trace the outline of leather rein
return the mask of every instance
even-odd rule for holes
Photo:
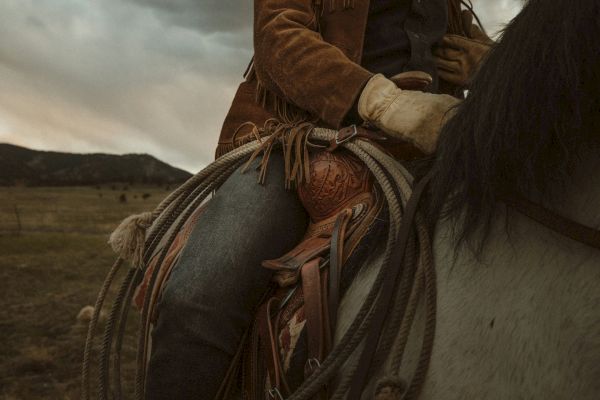
[[[600,230],[589,227],[569,219],[536,203],[522,197],[503,198],[503,202],[509,207],[512,208],[549,229],[563,236],[593,248],[600,249]]]

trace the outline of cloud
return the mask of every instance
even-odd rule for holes
[[[234,32],[250,30],[252,28],[251,19],[247,17],[252,14],[252,3],[248,0],[206,0],[202,1],[194,0],[128,0],[143,6],[153,8],[158,18],[165,20],[168,25],[176,25],[207,33],[222,32]]]
[[[251,37],[240,25],[241,16],[232,17],[237,27],[236,31],[216,30],[219,20],[206,30],[187,28],[184,16],[194,12],[209,15],[209,10],[190,9],[197,1],[177,2],[181,8],[154,9],[150,6],[116,0],[105,0],[101,2],[9,0],[0,4],[0,102],[1,140],[48,149],[79,151],[150,152],[174,164],[190,169],[197,169],[212,158],[220,126],[245,66],[251,56]]]
[[[252,2],[248,0],[108,0],[98,1],[61,0],[3,0],[0,4],[0,140],[42,149],[123,153],[128,152],[148,152],[172,164],[194,171],[211,161],[221,125],[252,52]],[[521,4],[516,0],[474,0],[475,6],[490,31],[511,17]]]

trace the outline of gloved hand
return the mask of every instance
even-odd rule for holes
[[[462,21],[467,37],[452,34],[448,34],[443,37],[441,46],[435,49],[433,53],[440,78],[461,87],[467,87],[482,61],[494,43],[477,25],[473,24],[473,14],[468,10],[464,10],[462,14]]]
[[[431,154],[435,151],[440,130],[445,122],[451,115],[450,109],[461,101],[449,95],[441,95],[415,91],[399,89],[396,84],[381,74],[376,74],[368,81],[360,96],[358,104],[358,112],[362,119],[377,127],[390,136],[404,140],[412,144],[420,150],[427,154]]]

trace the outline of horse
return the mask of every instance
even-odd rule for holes
[[[533,202],[559,218],[597,230],[600,226],[600,61],[600,4],[593,0],[530,0],[505,30],[471,85],[469,95],[442,131],[428,192],[427,213],[435,227],[432,244],[437,280],[437,320],[431,356],[420,399],[513,398],[544,399],[596,399],[600,389],[600,249],[565,236],[566,225],[551,229],[517,205]],[[367,261],[340,303],[337,338],[339,342],[368,292],[378,268],[377,260]],[[400,370],[387,372],[400,378],[387,387],[401,386],[409,380],[417,363],[422,333],[416,328],[410,335]],[[415,326],[423,328],[426,308],[422,302],[416,311]],[[399,399],[404,388],[380,393],[378,398]],[[362,398],[374,398],[375,376]],[[341,377],[351,369],[351,360],[340,371]]]

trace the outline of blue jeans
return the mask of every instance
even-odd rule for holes
[[[268,178],[265,185],[259,185],[253,168],[243,175],[237,170],[217,192],[198,221],[166,285],[160,302],[158,319],[152,335],[152,351],[147,374],[146,399],[212,399],[216,394],[245,331],[251,323],[255,309],[269,284],[271,273],[260,266],[262,260],[280,257],[295,246],[301,239],[308,223],[308,216],[294,191],[285,190],[283,160],[281,154],[272,154],[270,161]]]

